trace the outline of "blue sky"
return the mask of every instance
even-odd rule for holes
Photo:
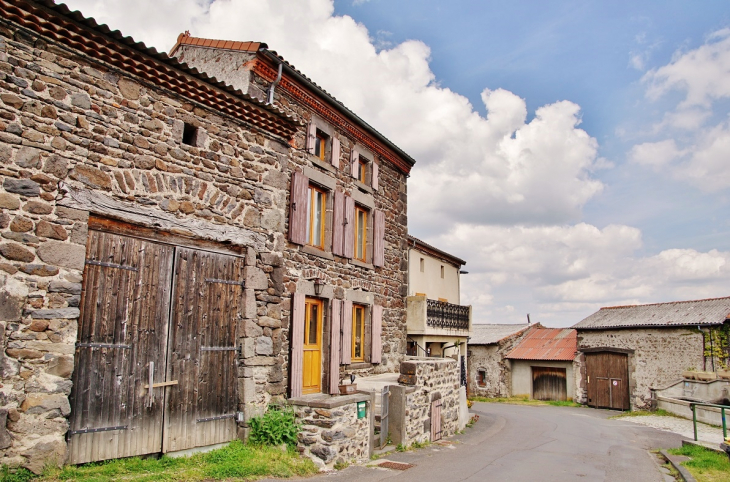
[[[264,41],[418,160],[409,182],[409,228],[411,233],[468,261],[462,285],[462,303],[473,305],[475,322],[524,323],[526,313],[548,326],[570,326],[602,306],[730,296],[730,114],[730,9],[726,1],[605,1],[499,2],[410,0],[173,0],[71,0],[68,6],[165,51],[182,31],[209,38]]]

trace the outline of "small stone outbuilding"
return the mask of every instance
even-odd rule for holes
[[[473,335],[468,342],[468,354],[470,362],[468,366],[468,389],[470,396],[495,397],[508,397],[511,393],[511,374],[509,362],[504,358],[522,339],[530,330],[539,327],[539,324],[473,324]]]
[[[681,379],[683,370],[716,371],[727,363],[727,334],[730,309],[730,297],[712,299],[602,308],[572,327],[577,330],[578,350],[578,368],[575,372],[578,402],[591,406],[619,409],[649,409],[652,405],[650,388],[664,386]]]

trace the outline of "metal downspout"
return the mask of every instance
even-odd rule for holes
[[[267,105],[273,105],[274,101],[274,95],[275,89],[282,77],[283,63],[280,62],[278,66],[278,71],[277,78],[273,81],[268,90]]]

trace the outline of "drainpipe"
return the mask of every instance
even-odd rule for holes
[[[281,80],[282,76],[283,63],[280,62],[278,66],[278,71],[277,78],[273,81],[268,90],[268,96],[267,105],[272,105],[274,102],[274,94],[275,88]]]

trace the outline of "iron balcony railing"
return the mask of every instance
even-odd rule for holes
[[[428,326],[443,328],[469,330],[469,306],[464,306],[452,304],[435,300],[427,299],[427,322]]]

